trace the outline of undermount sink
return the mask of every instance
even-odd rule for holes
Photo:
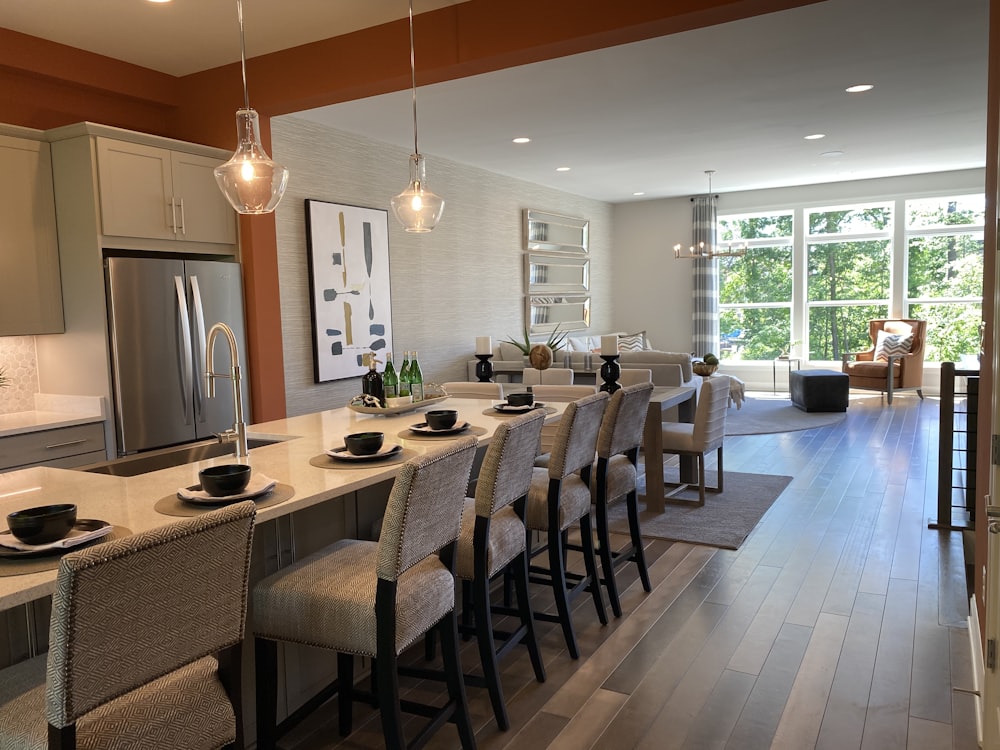
[[[130,477],[208,459],[234,454],[234,444],[214,441],[202,441],[133,455],[105,462],[79,467],[81,471],[105,474],[122,477]],[[248,437],[248,446],[250,450],[291,439],[291,437]]]

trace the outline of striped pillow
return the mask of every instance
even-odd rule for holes
[[[646,331],[641,331],[631,334],[619,335],[618,339],[619,347],[619,352],[643,351],[646,347],[645,338]]]
[[[874,356],[875,361],[888,361],[889,356],[898,356],[908,354],[911,350],[913,338],[912,334],[894,334],[883,331],[878,331]]]

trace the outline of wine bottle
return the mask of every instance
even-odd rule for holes
[[[382,376],[377,370],[377,364],[378,362],[373,351],[369,357],[369,372],[362,377],[362,385],[363,393],[370,395],[378,399],[383,406],[385,406],[383,382]]]
[[[391,352],[386,352],[386,362],[383,375],[383,392],[386,399],[398,397],[399,393],[399,380],[393,365]]]
[[[411,352],[409,375],[410,389],[414,401],[421,401],[424,399],[422,374],[417,359],[417,350]]]
[[[398,378],[399,382],[399,397],[406,397],[411,395],[410,384],[410,366],[409,361],[410,355],[410,351],[404,351],[404,356],[403,363],[399,372]]]

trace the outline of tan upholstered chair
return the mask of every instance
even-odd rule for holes
[[[712,377],[705,379],[700,392],[693,423],[671,422],[662,422],[663,453],[696,456],[698,466],[698,484],[699,496],[697,501],[676,498],[676,494],[687,488],[687,483],[671,484],[675,489],[666,496],[684,504],[704,505],[706,491],[721,492],[723,488],[723,444],[725,433],[725,424],[729,395],[729,377]],[[705,468],[706,454],[717,450],[717,487],[706,487]],[[646,460],[653,460],[647,456]]]
[[[620,386],[624,387],[641,383],[652,383],[652,369],[628,369],[622,368],[619,377],[617,381]]]
[[[522,372],[522,386],[532,386],[541,384],[548,385],[572,385],[574,381],[574,374],[573,370],[565,368],[549,368],[544,370],[540,370],[533,368],[524,368]]]
[[[901,390],[915,390],[922,400],[922,381],[927,321],[911,319],[874,319],[869,322],[869,334],[873,347],[863,352],[848,353],[843,355],[842,371],[848,374],[850,388],[880,391],[886,393],[886,401],[891,405],[894,392]],[[877,357],[876,346],[880,332],[912,337],[908,353],[889,354],[884,360]]]
[[[560,622],[570,657],[577,659],[579,654],[569,608],[570,601],[589,586],[601,624],[607,623],[596,565],[592,534],[590,489],[580,476],[580,472],[592,466],[595,460],[597,438],[608,399],[608,393],[599,392],[569,403],[558,424],[558,429],[547,468],[534,468],[526,505],[525,524],[529,532],[528,545],[531,546],[530,532],[545,533],[546,543],[542,547],[530,550],[530,557],[548,550],[548,568],[532,566],[529,572],[543,575],[541,579],[552,587],[558,615],[535,611],[536,619]],[[575,576],[567,573],[565,563],[565,548],[568,528],[578,520],[587,575]]]
[[[446,393],[450,396],[462,398],[474,398],[503,400],[504,396],[503,386],[501,383],[483,382],[454,381],[444,383],[442,387]]]
[[[585,477],[591,486],[596,516],[597,550],[601,563],[603,578],[614,615],[620,618],[622,611],[615,576],[615,569],[630,561],[635,563],[645,592],[651,592],[651,586],[645,561],[638,514],[637,487],[637,460],[653,385],[647,381],[620,389],[611,395],[602,423],[597,442],[597,458],[596,471]],[[616,552],[612,550],[607,525],[608,507],[615,499],[625,497],[630,531],[630,546]]]
[[[335,692],[339,699],[339,731],[346,736],[352,730],[352,702],[359,699],[379,708],[385,745],[389,748],[404,748],[402,708],[431,718],[411,741],[421,745],[446,719],[456,723],[464,750],[475,747],[458,655],[455,606],[455,582],[451,568],[436,553],[453,546],[460,533],[462,511],[477,441],[468,436],[404,463],[391,489],[378,543],[345,538],[261,580],[253,590],[256,664],[258,749],[273,750],[276,740],[277,640],[336,650],[338,680],[309,706],[315,709]],[[398,655],[435,627],[441,638],[448,697],[443,706],[399,705]],[[373,658],[376,694],[365,693],[354,685],[354,654]]]
[[[463,581],[464,600],[463,623],[467,622],[470,599],[484,679],[478,680],[465,676],[469,684],[486,684],[498,726],[503,731],[510,727],[500,679],[498,659],[522,642],[526,644],[537,680],[544,683],[545,672],[535,635],[533,617],[529,597],[525,526],[514,505],[524,500],[531,484],[533,464],[544,416],[543,411],[537,410],[500,423],[484,456],[477,480],[475,497],[466,500],[462,518],[462,528],[456,551],[455,575]],[[516,587],[518,608],[512,612],[504,607],[490,607],[490,582],[505,571],[509,572]],[[518,627],[500,634],[504,644],[497,650],[492,618],[492,608],[500,614],[512,614],[520,620]]]
[[[67,553],[60,561],[50,625],[50,652],[0,672],[0,747],[21,749],[70,748],[128,749],[244,747],[240,694],[240,651],[244,633],[250,553],[256,506],[248,501],[152,530]]]

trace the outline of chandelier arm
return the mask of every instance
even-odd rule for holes
[[[244,98],[244,109],[250,110],[249,103],[246,64],[245,43],[243,13],[242,0],[237,0],[237,8],[240,33],[240,43],[241,61],[242,79]]]
[[[418,146],[417,127],[417,101],[415,71],[414,34],[413,25],[413,0],[409,0],[409,29],[410,51],[411,83],[414,133],[414,155],[419,154]]]

